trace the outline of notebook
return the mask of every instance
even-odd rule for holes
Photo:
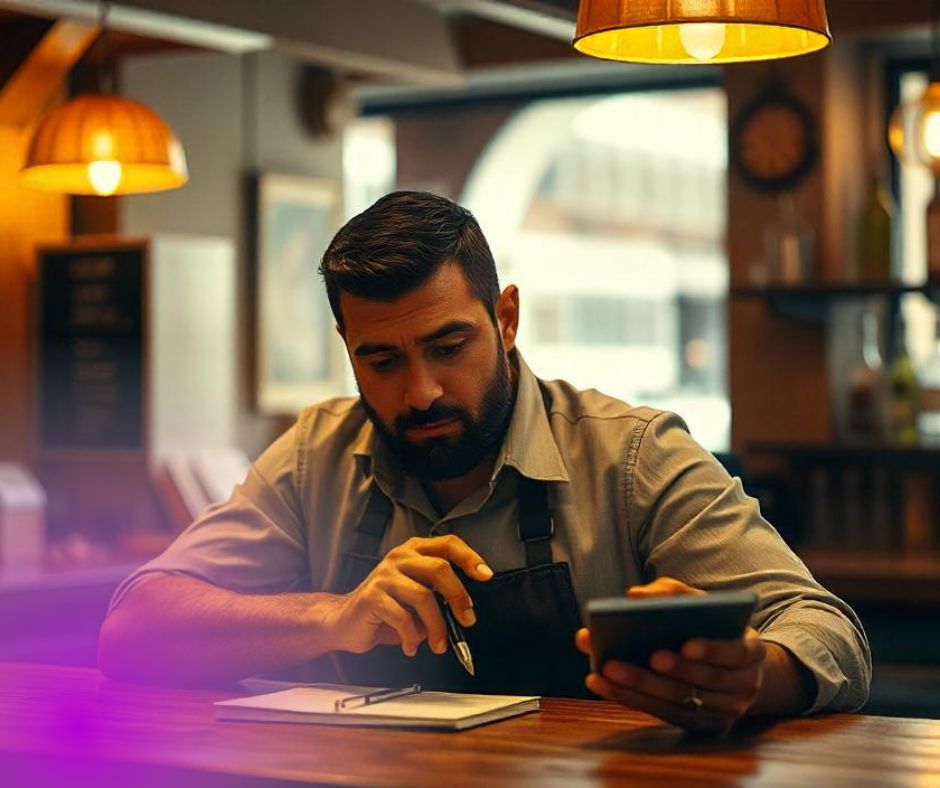
[[[341,711],[335,711],[335,702],[343,698],[375,691],[380,688],[325,684],[314,684],[294,687],[274,692],[219,701],[214,704],[217,719],[228,720],[284,722],[334,725],[424,728],[442,730],[461,730],[539,710],[540,698],[536,696],[483,695],[427,691]]]

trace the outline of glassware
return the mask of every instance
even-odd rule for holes
[[[917,425],[918,438],[921,444],[934,447],[940,446],[940,316],[938,316],[936,329],[934,346],[928,358],[920,370],[919,376],[920,398]]]
[[[879,344],[879,329],[877,315],[866,309],[860,317],[860,352],[857,361],[850,374],[847,421],[847,436],[850,440],[870,442],[884,437],[884,383],[885,371]]]
[[[877,283],[890,281],[892,272],[892,222],[894,211],[893,203],[877,176],[872,176],[868,197],[859,217],[858,228],[858,272],[861,281]]]
[[[891,438],[902,445],[914,445],[917,441],[918,380],[907,347],[906,325],[902,314],[899,310],[896,321],[895,348],[889,375],[890,405],[889,412],[890,416]]]

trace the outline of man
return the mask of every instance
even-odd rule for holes
[[[470,212],[438,196],[400,191],[384,197],[341,229],[324,254],[321,269],[334,315],[356,377],[361,398],[334,399],[311,407],[259,458],[227,503],[212,507],[162,555],[140,569],[117,590],[99,642],[101,668],[112,677],[181,682],[215,682],[307,664],[315,676],[383,686],[411,682],[460,690],[602,696],[692,730],[725,731],[741,717],[859,708],[867,697],[871,661],[862,628],[851,609],[819,586],[722,466],[692,440],[678,417],[534,377],[515,346],[521,300],[514,285],[500,292],[491,252]],[[610,661],[599,676],[588,671],[589,633],[580,627],[580,607],[590,598],[623,594],[638,597],[748,588],[760,593],[760,606],[744,636],[734,641],[688,641],[679,653],[659,652],[643,667]],[[450,653],[439,601],[444,599],[468,633],[476,671],[471,677]]]

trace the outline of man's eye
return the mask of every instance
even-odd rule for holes
[[[398,359],[395,357],[387,357],[371,363],[372,368],[376,371],[381,372],[391,370],[397,363]]]
[[[461,350],[465,343],[461,342],[460,343],[445,345],[439,345],[435,347],[435,352],[439,357],[448,358],[455,356]]]

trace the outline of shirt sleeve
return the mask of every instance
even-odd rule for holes
[[[861,623],[851,607],[822,587],[769,523],[760,514],[758,502],[744,493],[740,479],[730,477],[717,460],[693,440],[679,416],[664,412],[638,428],[644,431],[627,470],[632,500],[628,502],[629,524],[646,577],[670,576],[703,590],[752,590],[760,595],[759,607],[751,623],[764,640],[786,647],[811,673],[817,682],[817,696],[807,712],[858,710],[867,700],[871,674],[870,648]]]
[[[300,427],[299,422],[282,435],[252,464],[244,481],[236,487],[226,502],[212,505],[159,556],[140,567],[119,585],[111,599],[109,613],[118,606],[130,589],[149,573],[165,573],[186,575],[226,589],[248,594],[267,594],[306,589],[309,585],[307,540],[297,493],[296,474],[296,445]]]

